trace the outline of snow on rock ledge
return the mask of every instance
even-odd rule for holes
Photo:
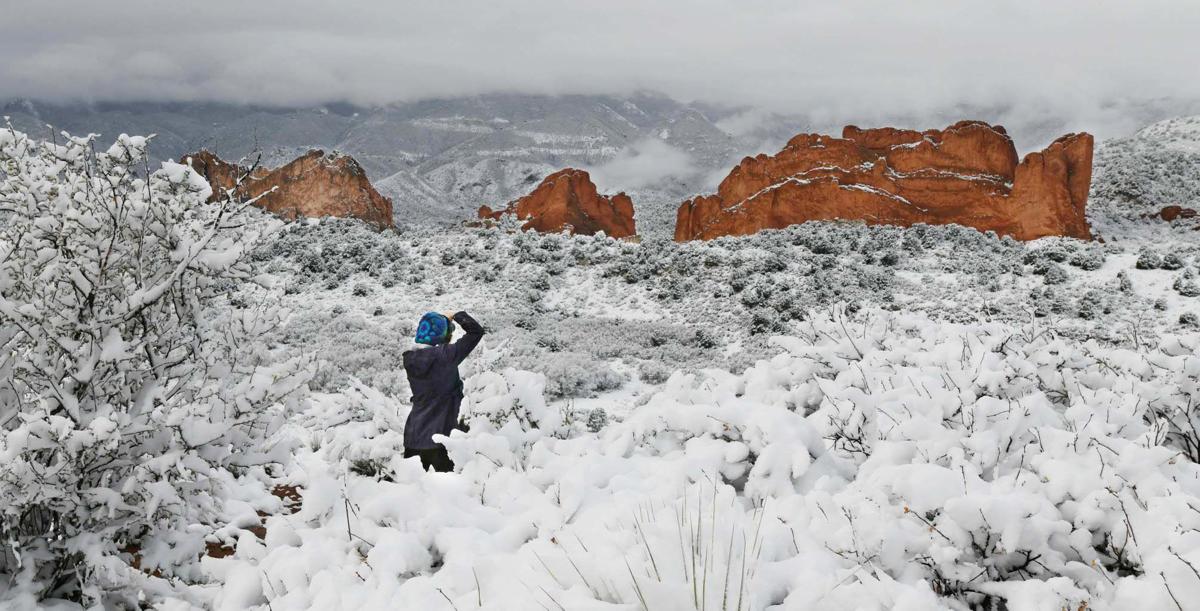
[[[623,192],[610,196],[600,196],[587,171],[567,168],[546,177],[531,193],[508,204],[503,209],[494,211],[488,206],[481,207],[478,214],[481,219],[497,219],[506,214],[515,214],[517,218],[525,221],[524,228],[544,232],[556,232],[568,230],[573,234],[593,235],[602,231],[610,237],[624,238],[636,235],[633,201]]]
[[[288,219],[303,217],[316,218],[327,216],[359,219],[380,228],[393,227],[392,203],[372,186],[363,169],[353,157],[338,154],[326,155],[322,150],[313,150],[275,170],[257,169],[253,171],[225,161],[208,151],[203,150],[195,154],[183,156],[180,163],[187,163],[208,180],[213,190],[210,201],[222,198],[228,190],[236,190],[235,196],[244,199],[258,198],[255,205]],[[238,178],[251,173],[241,185],[237,185]]]
[[[678,209],[675,239],[679,241],[751,234],[814,220],[856,220],[868,223],[907,226],[915,224],[958,224],[1026,240],[1049,236],[1064,236],[1090,240],[1091,234],[1084,212],[1091,177],[1093,138],[1087,133],[1065,135],[1040,152],[1030,153],[1019,164],[1015,146],[1003,128],[976,121],[962,121],[942,130],[863,129],[845,126],[842,139],[816,134],[797,135],[775,156],[746,157],[721,183],[716,194],[687,200]]]

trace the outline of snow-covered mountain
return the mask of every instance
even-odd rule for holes
[[[1134,139],[1144,144],[1155,143],[1165,148],[1190,153],[1200,154],[1200,116],[1190,116],[1172,118],[1152,124],[1140,130],[1134,135]]]
[[[1089,205],[1093,214],[1121,217],[1151,214],[1166,206],[1175,205],[1200,209],[1200,116],[1167,119],[1147,126],[1128,137],[1111,139],[1100,143],[1095,154],[1091,195]]]

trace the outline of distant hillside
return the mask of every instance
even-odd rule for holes
[[[34,135],[50,136],[47,125],[74,133],[100,132],[107,139],[122,133],[156,135],[150,155],[158,161],[206,148],[231,161],[260,149],[268,166],[282,165],[314,147],[354,155],[380,192],[393,199],[396,223],[447,224],[471,217],[481,204],[496,207],[527,192],[547,175],[568,166],[589,170],[602,192],[626,191],[633,199],[641,234],[670,236],[677,207],[685,198],[715,190],[716,183],[745,155],[776,151],[791,137],[800,132],[828,132],[843,125],[917,127],[970,117],[1004,125],[1023,151],[1042,147],[1059,134],[1086,128],[1105,139],[1106,133],[1082,118],[1028,116],[1006,108],[957,108],[920,117],[888,115],[885,108],[877,117],[808,117],[803,108],[786,115],[681,102],[659,95],[646,93],[624,97],[593,95],[552,96],[501,94],[415,102],[368,108],[333,103],[318,108],[274,108],[226,104],[141,102],[56,104],[24,100],[0,102],[0,115],[8,116],[16,128]],[[1189,199],[1193,182],[1171,169],[1168,177],[1148,183],[1144,179],[1181,163],[1193,168],[1187,142],[1199,143],[1185,118],[1161,123],[1097,153],[1097,181],[1135,183],[1136,193],[1161,192],[1145,201]],[[1121,107],[1122,124],[1141,125],[1180,113],[1180,107],[1151,105]],[[1123,191],[1101,186],[1092,193],[1113,203]],[[1120,174],[1104,174],[1106,161],[1115,155],[1123,161],[1106,164]]]
[[[1103,143],[1096,152],[1090,204],[1095,214],[1102,213],[1119,216],[1151,214],[1170,204],[1200,209],[1200,116],[1168,119],[1149,125],[1129,137],[1112,139]]]
[[[157,133],[151,155],[163,160],[206,147],[231,161],[260,149],[267,164],[280,165],[314,147],[349,153],[359,160],[378,189],[394,200],[397,222],[452,222],[472,215],[477,206],[502,204],[525,193],[549,173],[567,166],[602,169],[596,174],[604,180],[603,166],[650,140],[658,141],[648,153],[666,152],[678,161],[661,168],[661,174],[632,187],[645,226],[663,225],[669,232],[675,206],[684,198],[710,187],[702,182],[760,144],[757,133],[736,137],[716,125],[736,111],[693,106],[650,94],[631,97],[494,95],[363,108],[341,105],[302,109],[278,109],[220,104],[135,103],[80,105],[59,105],[25,101],[12,102],[0,107],[17,128],[32,134],[48,134],[47,124],[72,133]],[[630,187],[600,182],[602,191]],[[785,134],[795,128],[790,125],[777,130]]]

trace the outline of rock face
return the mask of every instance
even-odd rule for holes
[[[212,190],[212,194],[207,201],[212,202],[221,199],[227,191],[234,188],[240,176],[245,174],[248,170],[232,163],[226,162],[208,150],[202,150],[194,154],[187,155],[180,159],[180,163],[190,163],[191,167],[207,180]],[[261,175],[265,172],[257,169],[256,174]]]
[[[1024,240],[1049,236],[1092,237],[1084,213],[1091,175],[1093,137],[1086,133],[1063,136],[1041,152],[1031,153],[1019,162],[1013,142],[1002,127],[966,120],[942,130],[861,129],[847,125],[841,138],[806,133],[794,137],[778,154],[745,158],[719,185],[717,194],[686,200],[677,211],[676,241],[749,234],[813,220],[855,220],[873,224],[907,225],[955,223]]]
[[[524,228],[545,232],[556,232],[568,230],[573,234],[593,235],[601,231],[611,237],[624,238],[636,235],[633,204],[630,198],[623,192],[610,197],[599,195],[588,173],[582,170],[568,168],[547,176],[532,192],[507,204],[502,210],[493,210],[487,206],[479,208],[479,218],[497,219],[506,214],[515,214],[517,218],[525,221]]]
[[[360,165],[352,157],[341,155],[326,155],[320,150],[311,150],[306,154],[275,170],[257,169],[237,187],[237,179],[250,170],[222,160],[208,151],[185,156],[180,163],[188,163],[208,181],[214,192],[209,201],[220,199],[226,191],[236,188],[236,196],[243,199],[257,198],[255,205],[288,219],[329,216],[359,219],[381,228],[393,226],[391,202],[374,189]]]

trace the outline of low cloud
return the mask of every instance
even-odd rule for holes
[[[664,181],[672,178],[683,179],[693,175],[698,171],[690,155],[657,138],[646,138],[635,142],[621,150],[613,159],[601,165],[590,168],[589,172],[602,192],[636,189],[660,184]]]
[[[1118,2],[1084,0],[969,2],[958,0],[875,1],[699,0],[563,2],[556,0],[507,0],[503,2],[404,2],[365,0],[350,7],[316,0],[213,1],[181,4],[144,0],[81,3],[67,0],[8,2],[0,11],[0,96],[50,99],[220,101],[280,105],[309,105],[341,101],[367,105],[494,92],[624,94],[639,90],[660,91],[678,99],[760,108],[770,112],[811,117],[815,124],[867,123],[874,117],[912,117],[915,124],[932,125],[930,118],[980,108],[997,109],[1027,118],[1041,116],[1102,132],[1149,106],[1200,100],[1200,80],[1192,77],[1200,50],[1200,3],[1165,0]]]

